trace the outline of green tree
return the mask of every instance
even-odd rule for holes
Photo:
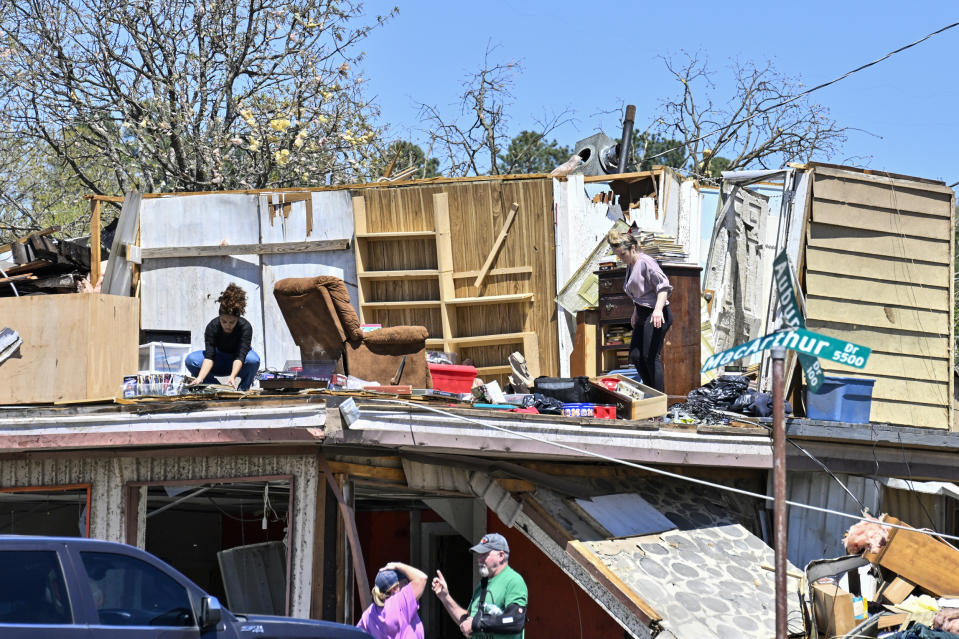
[[[498,172],[502,174],[522,174],[547,173],[568,159],[572,152],[570,148],[565,146],[560,146],[556,140],[547,141],[543,134],[531,131],[525,130],[512,138],[505,152],[500,154],[498,158]]]
[[[34,0],[0,3],[0,127],[28,143],[41,144],[90,191],[98,193],[123,191],[134,188],[152,192],[297,186],[310,180],[357,181],[367,174],[379,133],[372,123],[378,111],[362,94],[363,79],[352,70],[362,58],[359,43],[395,12],[367,19],[358,1],[279,0],[196,2],[192,0],[167,0],[155,3],[138,0]],[[97,157],[110,168],[113,178],[104,183],[88,158]]]
[[[372,163],[370,174],[371,178],[378,178],[384,176],[388,169],[392,167],[391,175],[394,176],[411,167],[417,169],[408,179],[436,177],[440,175],[439,170],[439,160],[433,157],[427,158],[426,154],[419,145],[405,140],[397,140],[388,145],[378,160]]]
[[[675,168],[682,168],[686,155],[682,148],[683,143],[678,140],[665,138],[662,134],[645,131],[641,133],[634,131],[632,136],[630,156],[631,156],[630,170],[646,171],[657,165],[669,166]]]

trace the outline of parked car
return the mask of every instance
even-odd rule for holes
[[[178,639],[291,639],[298,638],[369,639],[370,635],[355,627],[331,622],[271,616],[235,614],[222,607],[219,601],[163,561],[137,548],[123,544],[82,538],[16,536],[0,535],[0,637],[7,639],[33,638]]]

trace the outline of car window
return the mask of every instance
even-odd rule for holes
[[[72,615],[60,561],[55,551],[0,551],[0,624],[72,624]]]
[[[80,555],[88,576],[88,582],[101,624],[115,626],[195,626],[194,615],[187,590],[173,578],[147,562],[123,554],[96,552],[81,552]]]

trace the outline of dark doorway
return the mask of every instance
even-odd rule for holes
[[[89,520],[90,486],[85,485],[52,486],[0,489],[0,534],[37,535],[79,537],[89,537]]]
[[[473,589],[473,571],[470,561],[472,556],[469,550],[471,544],[459,534],[435,535],[427,563],[430,566],[441,571],[446,579],[449,590],[455,600],[463,607],[467,607],[471,598]],[[424,619],[425,628],[437,630],[433,636],[441,639],[459,639],[463,636],[457,625],[438,601],[436,605],[431,607],[429,620]]]

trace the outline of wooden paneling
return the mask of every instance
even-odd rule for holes
[[[366,322],[393,324],[403,311],[388,317],[384,308],[371,305],[384,300],[416,300],[438,302],[426,325],[432,339],[444,340],[444,347],[460,351],[460,358],[470,357],[478,367],[503,366],[510,352],[523,349],[521,336],[509,344],[494,337],[478,340],[470,338],[503,334],[535,334],[539,341],[539,370],[552,376],[558,372],[558,344],[555,311],[555,269],[552,208],[553,196],[551,179],[510,180],[489,179],[480,181],[438,182],[427,184],[378,186],[355,192],[364,212],[363,237],[357,237],[357,251],[362,260],[360,280],[365,294],[363,316]],[[508,217],[512,202],[519,204],[515,216],[480,290],[474,283]],[[381,278],[370,273],[431,270],[401,280]],[[496,303],[455,301],[491,297]],[[412,240],[395,234],[407,232],[421,233]],[[449,255],[437,248],[448,241],[450,248]],[[442,196],[444,215],[437,208],[437,196]],[[505,374],[487,375],[505,382]],[[422,233],[434,233],[428,239]],[[354,199],[354,213],[359,212]]]
[[[821,360],[825,371],[831,376],[866,377],[875,379],[870,421],[934,428],[950,428],[953,379],[952,309],[954,297],[953,278],[953,194],[944,184],[818,166],[814,168],[805,260],[807,326],[812,330],[869,347],[874,351],[865,368],[860,371]]]
[[[0,314],[4,325],[16,330],[23,340],[19,356],[10,357],[0,365],[0,404],[50,403],[112,398],[119,395],[124,375],[136,374],[138,365],[137,343],[139,331],[138,314],[139,300],[128,297],[100,294],[74,294],[20,297],[0,299]]]
[[[881,304],[885,304],[940,311],[949,311],[949,288],[915,285],[906,283],[896,286],[889,286],[889,281],[849,277],[833,273],[821,273],[809,271],[806,275],[807,290],[815,290],[820,297]]]

